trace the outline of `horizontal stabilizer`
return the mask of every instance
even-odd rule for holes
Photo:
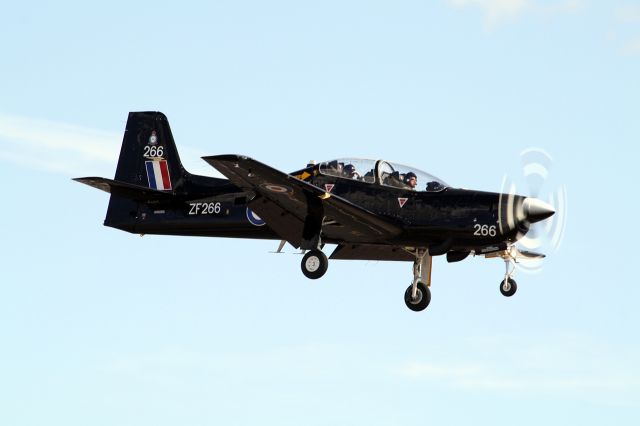
[[[73,180],[101,190],[113,194],[121,196],[125,198],[141,201],[164,199],[172,199],[173,194],[162,191],[156,190],[146,187],[119,181],[98,177],[86,177],[82,178],[74,178]]]

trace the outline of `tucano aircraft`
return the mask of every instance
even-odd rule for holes
[[[503,296],[512,296],[518,287],[512,277],[515,268],[514,263],[522,259],[540,258],[544,255],[518,250],[514,243],[528,232],[531,224],[554,215],[553,207],[539,199],[517,195],[452,188],[441,180],[417,169],[381,160],[343,159],[313,164],[289,174],[242,155],[219,155],[202,158],[229,179],[225,179],[189,174],[182,165],[166,116],[159,112],[130,112],[114,179],[87,177],[74,180],[111,193],[104,225],[137,234],[151,234],[266,239],[281,240],[279,252],[286,242],[306,252],[301,263],[302,272],[310,279],[318,279],[327,272],[328,260],[322,249],[326,243],[337,245],[330,259],[413,261],[413,281],[404,294],[405,304],[413,311],[425,310],[430,301],[432,256],[446,255],[448,262],[461,261],[471,254],[504,259],[506,267],[505,277],[499,284]]]

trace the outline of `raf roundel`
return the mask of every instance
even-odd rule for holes
[[[271,192],[284,194],[293,192],[292,189],[286,186],[271,184],[267,183],[269,184],[265,184],[261,185],[262,187]]]
[[[263,220],[255,213],[249,208],[247,207],[246,211],[246,215],[248,220],[252,225],[257,226],[263,226],[267,223]]]

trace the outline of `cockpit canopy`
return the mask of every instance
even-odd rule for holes
[[[421,191],[434,192],[442,191],[450,185],[432,175],[410,166],[389,162],[382,160],[375,160],[352,158],[344,158],[321,163],[319,167],[320,173],[325,175],[356,180],[372,184],[390,186],[407,189],[412,189],[408,182],[408,178],[412,176],[411,173],[417,177],[417,186],[413,189]]]

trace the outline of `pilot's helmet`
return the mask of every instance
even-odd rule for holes
[[[356,170],[355,166],[354,166],[351,164],[347,164],[344,168],[343,170],[345,175],[350,177],[357,173]]]
[[[416,174],[412,172],[408,172],[405,176],[404,178],[404,182],[407,183],[412,179],[410,178],[417,178]]]

